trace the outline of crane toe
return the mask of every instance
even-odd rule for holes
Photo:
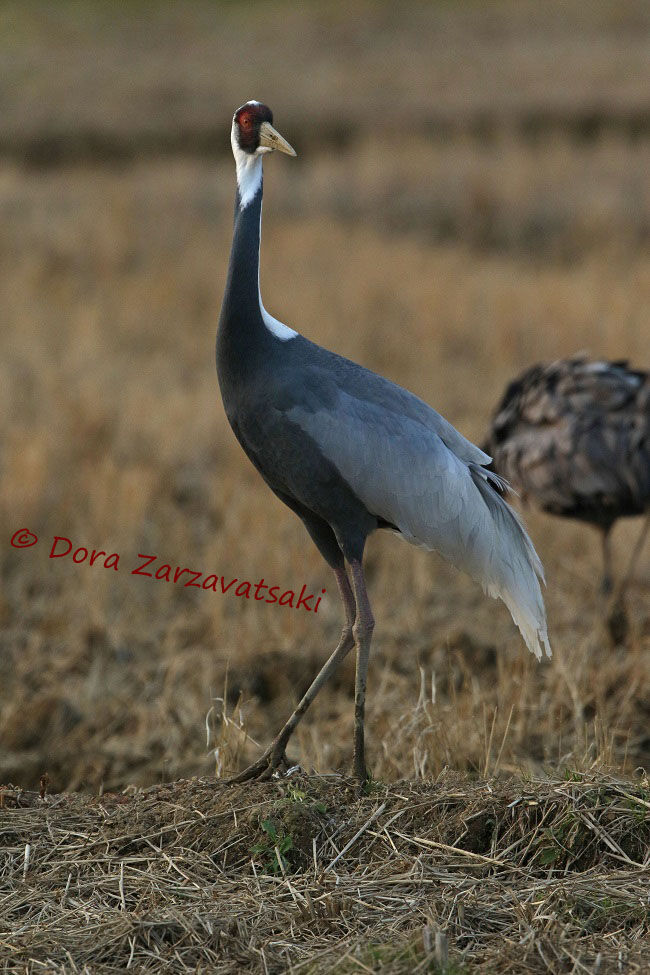
[[[267,781],[278,771],[285,771],[295,767],[297,763],[289,760],[286,754],[284,742],[275,739],[259,759],[236,775],[222,781],[227,785],[240,784],[251,780]]]

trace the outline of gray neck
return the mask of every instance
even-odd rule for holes
[[[264,353],[272,339],[264,323],[260,306],[259,283],[259,262],[262,196],[261,159],[259,159],[259,182],[252,189],[239,181],[236,195],[234,229],[230,260],[218,331],[217,346],[217,360],[220,368],[244,370],[258,360],[259,355]],[[242,193],[245,205],[242,210]]]

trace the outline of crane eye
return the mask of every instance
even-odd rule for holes
[[[240,126],[245,129],[250,129],[253,123],[252,117],[248,114],[245,114],[240,117],[239,122]]]

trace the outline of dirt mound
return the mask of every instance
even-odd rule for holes
[[[649,785],[576,775],[572,781],[472,781],[454,774],[429,783],[372,784],[369,795],[358,798],[354,783],[341,776],[298,776],[235,788],[202,778],[104,796],[46,795],[5,787],[0,792],[0,818],[4,865],[0,930],[4,971],[47,971],[278,972],[438,971],[448,953],[448,972],[645,971],[650,945],[647,902],[650,793]]]

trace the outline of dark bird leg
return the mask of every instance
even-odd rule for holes
[[[285,748],[294,730],[323,686],[328,681],[355,643],[353,628],[356,613],[355,598],[343,564],[333,567],[344,607],[345,615],[345,623],[339,643],[304,695],[296,708],[281,730],[262,755],[259,760],[232,778],[225,780],[227,784],[241,783],[253,779],[268,779],[277,768],[283,763]]]
[[[648,514],[642,526],[641,531],[633,548],[625,574],[614,588],[608,602],[606,624],[611,639],[614,645],[624,644],[629,630],[629,621],[625,604],[625,592],[633,576],[639,556],[643,548],[650,526],[650,514]]]
[[[603,574],[601,582],[601,595],[608,596],[612,593],[613,586],[611,566],[611,549],[610,538],[611,524],[601,529],[602,552],[603,562]]]
[[[365,761],[364,726],[366,685],[371,641],[375,623],[368,597],[363,569],[361,561],[351,560],[350,565],[354,595],[356,600],[357,614],[353,629],[356,646],[355,709],[354,770],[360,786],[364,785],[368,778],[368,772]]]
[[[646,540],[650,527],[650,511],[644,521],[641,530],[631,554],[626,573],[619,587],[619,594],[621,595],[633,577],[637,562]]]
[[[604,614],[604,624],[611,643],[615,646],[624,643],[628,632],[628,620],[623,597],[623,582],[615,588],[613,582],[610,536],[611,530],[611,525],[606,525],[602,530],[603,574],[601,585],[601,593],[604,598],[603,610]]]

